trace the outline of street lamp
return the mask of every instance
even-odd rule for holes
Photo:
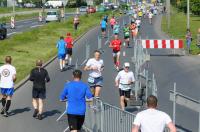
[[[15,18],[15,0],[13,0],[13,15]]]
[[[191,1],[187,0],[187,29],[190,29],[190,2]]]

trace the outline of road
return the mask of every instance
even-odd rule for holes
[[[60,72],[59,70],[58,60],[54,60],[51,64],[47,66],[47,70],[48,70],[51,78],[51,82],[47,86],[47,97],[45,105],[45,118],[41,121],[35,120],[32,116],[33,111],[31,103],[31,90],[32,84],[29,82],[25,83],[22,87],[17,90],[13,98],[11,110],[11,116],[7,118],[0,118],[0,130],[4,132],[13,132],[11,131],[20,132],[60,132],[64,130],[67,125],[65,117],[61,122],[56,122],[57,117],[64,111],[65,107],[64,103],[59,102],[59,95],[61,91],[66,80],[71,80],[71,76],[72,70],[68,70],[64,72]],[[168,57],[169,52],[166,50],[150,50],[151,55],[151,68],[155,75],[157,79],[158,87],[159,109],[160,109],[168,113],[172,116],[172,104],[169,100],[169,90],[171,90],[173,86],[173,82],[177,82],[178,90],[180,92],[196,99],[199,99],[198,93],[200,92],[198,87],[198,83],[200,79],[199,74],[199,57],[188,56],[180,57]],[[119,106],[119,99],[118,90],[114,86],[114,77],[118,74],[113,67],[111,49],[108,48],[108,45],[103,44],[108,40],[104,39],[102,47],[104,51],[102,55],[105,65],[105,69],[103,73],[104,79],[104,86],[102,89],[101,98],[105,101],[115,106]],[[97,37],[100,33],[100,28],[94,28],[82,37],[81,39],[76,42],[74,50],[74,63],[78,57],[79,64],[84,61],[85,51],[85,46],[87,42],[91,47],[90,53],[92,57],[92,53],[97,47]],[[198,118],[197,113],[191,111],[184,107],[178,106],[177,111],[177,124],[184,127],[193,132],[197,132],[198,124]],[[161,18],[157,17],[157,22],[153,26],[148,24],[146,19],[142,25],[141,34],[142,38],[149,38],[153,39],[166,38],[160,33],[158,24],[160,19]],[[122,63],[126,61],[130,61],[133,54],[133,49],[126,49],[126,56],[121,59]],[[84,72],[83,80],[86,81],[87,74]],[[81,65],[80,69],[84,68]],[[123,52],[125,49],[123,47]],[[122,24],[122,21],[119,22]],[[122,38],[122,35],[119,36]]]
[[[45,22],[40,22],[39,23],[38,18],[31,18],[33,19],[29,19],[18,21],[16,21],[15,25],[15,29],[11,29],[11,27],[9,23],[6,24],[7,32],[7,34],[8,38],[13,35],[16,34],[21,33],[25,31],[29,30],[33,28],[40,27],[46,24]],[[65,16],[66,14],[66,19],[71,16],[73,16],[77,13],[66,13]]]

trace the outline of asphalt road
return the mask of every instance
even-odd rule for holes
[[[0,130],[3,132],[13,132],[11,131],[20,132],[60,132],[64,130],[67,126],[67,122],[65,117],[61,122],[56,122],[57,117],[64,111],[65,107],[65,103],[59,102],[59,95],[61,91],[66,80],[71,80],[71,76],[72,70],[68,70],[64,72],[59,71],[58,61],[56,60],[47,66],[47,71],[48,69],[51,78],[51,82],[47,86],[47,97],[45,105],[45,118],[41,121],[32,118],[32,114],[33,112],[31,102],[31,89],[32,85],[29,81],[19,89],[16,92],[13,98],[11,110],[11,116],[7,118],[1,117],[0,120]],[[169,52],[166,50],[153,50],[148,52],[152,53],[151,60],[151,68],[155,75],[157,79],[158,87],[159,109],[160,109],[172,115],[172,104],[169,100],[169,90],[171,90],[173,86],[173,82],[177,82],[178,90],[182,93],[192,97],[199,100],[198,92],[199,93],[198,85],[199,79],[199,57],[188,56],[182,57],[168,57]],[[113,66],[112,59],[111,49],[108,48],[108,45],[104,45],[108,39],[102,39],[102,46],[103,52],[102,57],[104,61],[105,65],[105,69],[103,73],[104,79],[104,86],[102,89],[101,98],[105,101],[115,106],[119,106],[119,99],[118,90],[114,86],[114,79],[117,74]],[[80,65],[84,61],[85,51],[85,47],[87,43],[91,46],[90,54],[92,57],[92,52],[97,48],[97,37],[100,33],[100,28],[94,28],[80,39],[76,44],[74,50],[74,64],[77,58]],[[177,125],[182,126],[190,131],[197,132],[198,124],[198,118],[197,113],[191,111],[184,107],[178,106],[177,111]],[[146,19],[142,25],[141,34],[142,38],[147,38],[147,37],[152,39],[165,38],[159,31],[158,28],[159,20],[154,26],[147,24]],[[127,49],[123,48],[123,51],[126,51],[126,56],[121,59],[122,63],[126,61],[130,61],[133,54],[133,48]],[[86,81],[87,74],[85,72],[84,75],[83,80]],[[81,65],[80,69],[84,68]],[[126,18],[125,21],[129,21]],[[119,22],[122,24],[122,21]],[[120,37],[122,38],[122,34]]]
[[[39,18],[31,18],[33,19],[28,19],[24,20],[16,21],[15,25],[15,29],[11,29],[11,27],[9,23],[6,24],[7,32],[8,39],[10,36],[11,36],[15,34],[18,34],[31,29],[33,28],[40,27],[46,24],[43,20],[43,22],[39,22],[38,19]],[[73,16],[77,13],[66,13],[65,16],[66,14],[66,19],[71,16]]]

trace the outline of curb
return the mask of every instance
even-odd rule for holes
[[[29,81],[29,75],[27,76],[18,83],[15,85],[15,92],[17,90],[27,82]],[[89,29],[85,32],[81,34],[81,35],[76,38],[74,42],[76,43],[78,41],[85,35],[89,32],[95,29],[96,27],[97,29],[97,25]],[[57,58],[57,55],[54,56],[49,60],[43,64],[44,69],[46,67]]]

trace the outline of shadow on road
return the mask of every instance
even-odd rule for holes
[[[44,115],[43,118],[45,118],[50,117],[55,115],[56,114],[61,114],[61,112],[57,110],[50,110],[52,111],[47,111],[42,114]]]
[[[12,116],[26,112],[29,112],[31,110],[30,107],[26,107],[24,108],[16,109],[11,111],[10,114],[10,116]]]
[[[179,125],[176,125],[177,128],[184,132],[192,132],[192,131],[185,128]]]

